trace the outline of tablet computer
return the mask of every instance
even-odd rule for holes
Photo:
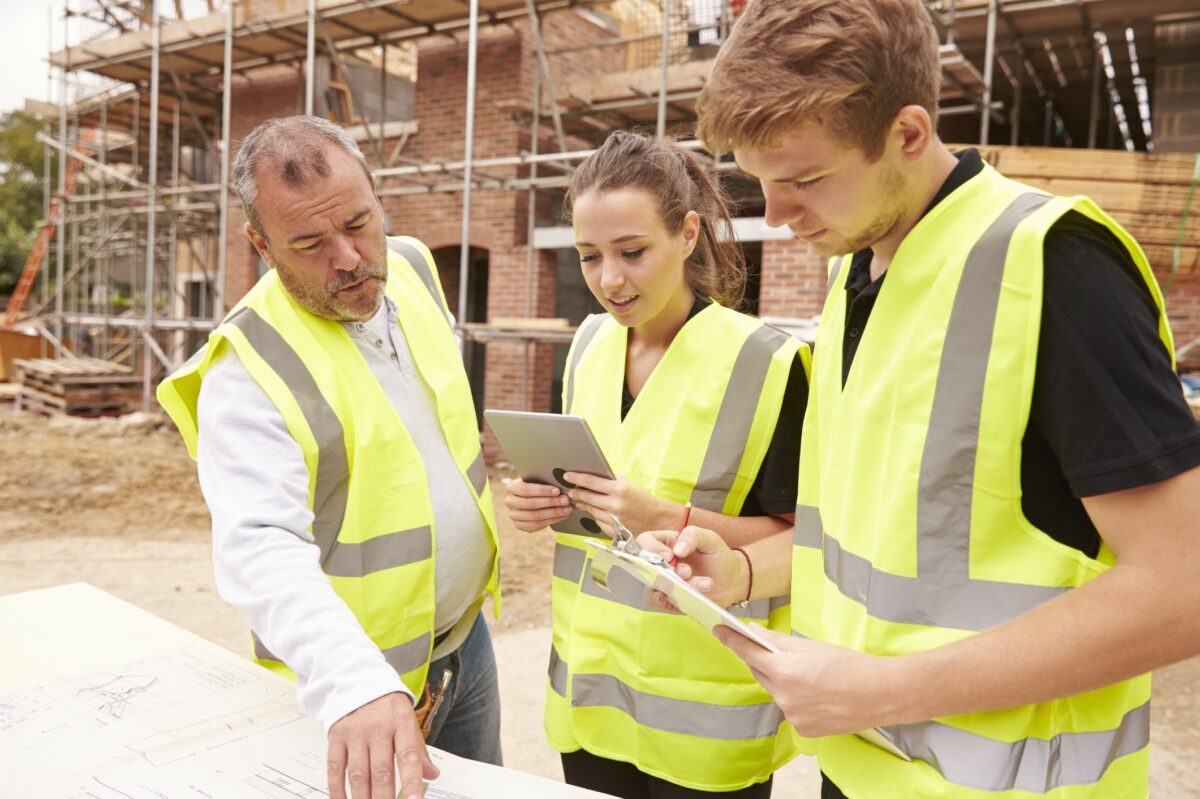
[[[583,417],[556,414],[486,409],[483,414],[522,480],[556,486],[565,492],[574,486],[565,479],[565,472],[579,472],[611,479],[616,478]],[[558,532],[609,538],[590,515],[575,509],[568,518],[553,526]]]

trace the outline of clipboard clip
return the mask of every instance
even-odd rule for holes
[[[639,557],[654,565],[664,566],[668,565],[666,560],[659,556],[646,550],[637,542],[636,538],[626,526],[614,514],[608,513],[616,534],[613,547],[618,550]]]
[[[605,548],[595,550],[590,561],[590,570],[593,581],[612,593],[616,593],[608,586],[608,577],[617,560],[604,549],[637,557],[655,566],[668,567],[667,561],[659,556],[646,550],[640,546],[632,533],[615,515],[610,513],[609,517],[615,532],[612,544]]]

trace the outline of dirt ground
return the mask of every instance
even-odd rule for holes
[[[87,420],[17,416],[0,406],[0,595],[78,581],[86,581],[236,652],[246,655],[249,641],[239,614],[216,597],[211,574],[209,517],[198,488],[194,467],[175,431],[158,418],[136,415],[122,419]],[[1157,799],[1181,799],[1200,795],[1200,665],[1200,658],[1163,670],[1154,676],[1152,794]],[[500,513],[503,615],[490,625],[496,638],[549,626],[549,593],[553,540],[549,534],[528,535],[515,530]],[[501,481],[493,474],[493,487],[501,493]],[[541,759],[527,769],[541,771]]]

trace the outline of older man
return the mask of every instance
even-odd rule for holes
[[[299,702],[328,730],[329,791],[343,798],[348,780],[354,799],[394,799],[394,764],[398,765],[405,797],[422,795],[422,779],[437,774],[425,750],[413,705],[428,685],[447,688],[427,730],[430,744],[469,758],[500,764],[499,711],[494,655],[480,611],[485,590],[498,599],[496,533],[470,390],[430,251],[413,238],[385,239],[383,211],[361,152],[344,130],[315,117],[268,120],[244,138],[234,165],[234,181],[247,215],[245,233],[270,270],[238,304],[196,355],[159,387],[159,401],[173,417],[198,465],[201,486],[213,517],[214,567],[220,596],[247,615],[260,663],[296,678]]]

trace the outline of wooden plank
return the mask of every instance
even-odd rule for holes
[[[1151,154],[1111,150],[1096,150],[1060,148],[981,146],[980,150],[986,160],[1006,175],[1018,179],[1055,177],[1085,180],[1102,180],[1122,182],[1158,183],[1186,186],[1190,185],[1195,164],[1195,156],[1185,154]]]
[[[569,318],[537,318],[515,317],[495,317],[487,326],[497,328],[515,330],[558,330],[570,328]]]

